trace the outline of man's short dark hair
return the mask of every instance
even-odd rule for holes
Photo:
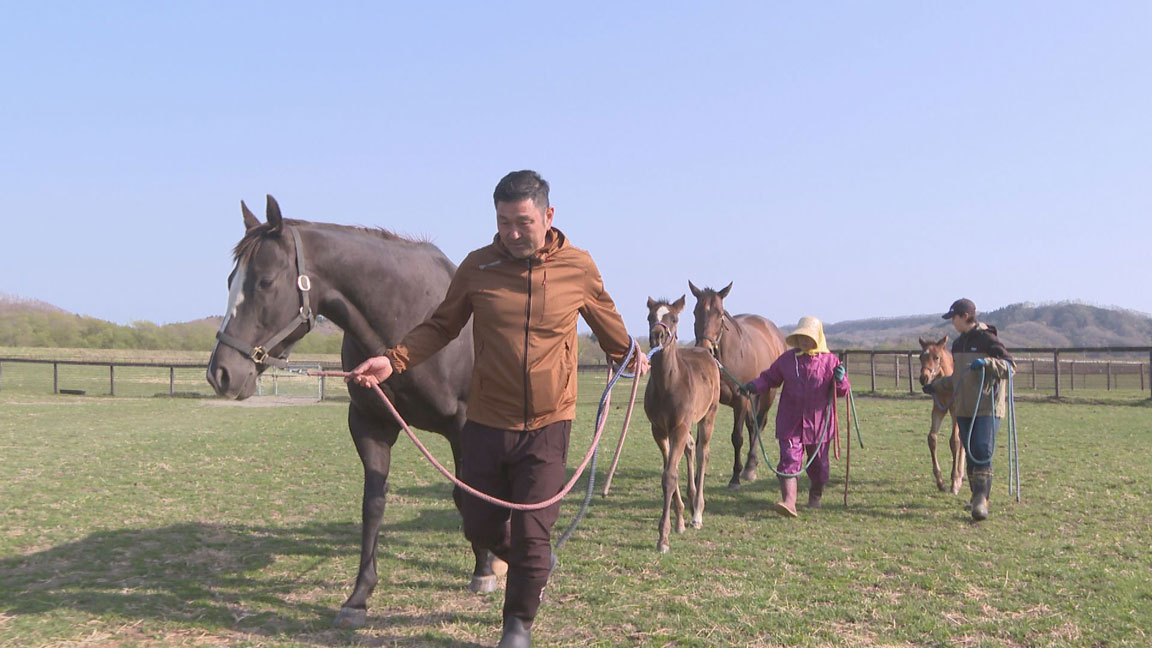
[[[546,210],[549,206],[549,184],[537,172],[530,170],[522,170],[508,173],[498,183],[493,194],[494,204],[501,202],[511,203],[529,199],[542,211]]]

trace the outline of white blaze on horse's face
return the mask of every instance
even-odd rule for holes
[[[229,287],[229,296],[227,310],[220,328],[221,332],[226,328],[230,320],[235,316],[244,300],[243,288],[246,278],[247,265],[239,262],[237,266],[234,270]]]
[[[670,312],[669,307],[665,305],[661,305],[656,311],[654,315],[656,322],[662,322],[664,317]]]

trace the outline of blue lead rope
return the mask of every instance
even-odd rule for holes
[[[1014,493],[1018,502],[1021,498],[1020,487],[1020,480],[1018,434],[1016,422],[1013,371],[1010,365],[1008,371],[1008,410],[1009,438],[1008,442],[1009,492]],[[966,437],[964,441],[964,448],[968,457],[975,465],[990,465],[992,461],[992,454],[985,460],[976,459],[972,453],[970,443],[986,377],[986,370],[982,365],[981,370],[980,387]],[[993,385],[992,397],[993,401],[992,409],[995,416],[996,386]]]

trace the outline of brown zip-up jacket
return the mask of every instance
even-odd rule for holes
[[[1007,380],[1009,373],[1015,369],[1015,362],[999,339],[995,328],[979,321],[976,327],[957,338],[952,347],[955,370],[951,376],[942,376],[933,382],[942,388],[951,388],[954,394],[954,410],[957,417],[990,416],[1003,418],[1007,411]],[[982,357],[986,362],[984,371],[969,369],[972,361]]]
[[[632,342],[589,253],[570,244],[563,233],[551,227],[541,250],[528,259],[518,259],[509,254],[496,235],[492,244],[471,252],[459,266],[442,303],[428,319],[410,331],[398,345],[383,352],[391,361],[397,374],[427,359],[456,337],[472,316],[475,358],[467,418],[477,423],[506,430],[532,430],[575,417],[577,394],[577,315],[583,316],[602,348],[616,364],[624,358]]]

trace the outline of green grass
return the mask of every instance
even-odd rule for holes
[[[1004,443],[1000,444],[991,520],[971,524],[958,497],[936,491],[926,457],[927,399],[859,398],[865,449],[854,448],[848,508],[843,503],[844,460],[835,461],[825,508],[788,521],[768,512],[777,490],[765,467],[760,480],[736,492],[725,489],[731,469],[730,414],[722,408],[709,468],[704,528],[673,536],[669,555],[655,552],[660,501],[659,455],[639,407],[610,496],[595,499],[588,515],[563,552],[534,633],[540,646],[852,645],[1083,646],[1149,645],[1152,622],[1152,475],[1152,419],[1146,406],[1020,403],[1023,502],[1007,497]],[[361,474],[339,402],[261,408],[191,399],[76,397],[10,392],[4,389],[0,403],[0,645],[347,645],[462,646],[495,644],[503,593],[477,596],[465,590],[471,562],[446,484],[405,438],[397,444],[379,557],[380,584],[370,602],[369,626],[357,631],[331,629],[330,621],[351,588],[358,559]],[[586,451],[600,376],[586,376],[571,455]],[[600,476],[617,436],[627,389],[618,386]],[[574,493],[563,507],[558,530],[569,522],[581,496]],[[440,437],[422,435],[440,457],[449,455]]]

